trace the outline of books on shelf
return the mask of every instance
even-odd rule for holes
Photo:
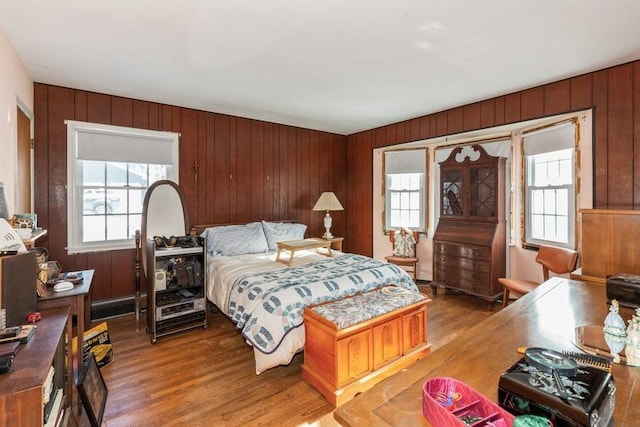
[[[44,421],[45,421],[44,426],[47,427],[52,427],[57,426],[59,422],[62,418],[62,406],[63,402],[64,394],[62,389],[56,389],[52,403],[49,407],[49,411],[46,410],[47,406],[45,406]]]
[[[43,402],[45,405],[50,402],[50,397],[52,393],[53,389],[53,382],[55,371],[54,367],[52,365],[49,369],[45,382],[43,386]]]

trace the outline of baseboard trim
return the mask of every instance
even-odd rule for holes
[[[91,307],[91,322],[119,316],[135,313],[135,296],[129,296],[127,297],[116,298],[92,302]],[[146,295],[141,296],[141,300],[146,300]]]

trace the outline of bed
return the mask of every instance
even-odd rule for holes
[[[407,272],[395,265],[360,255],[333,251],[333,258],[313,250],[297,251],[290,266],[276,261],[277,242],[304,238],[306,226],[302,224],[260,221],[241,225],[198,227],[207,241],[207,298],[235,324],[248,344],[253,348],[256,364],[256,375],[276,366],[289,364],[294,355],[304,349],[305,333],[302,315],[305,306],[338,299],[375,288],[390,284],[417,291],[417,287]]]

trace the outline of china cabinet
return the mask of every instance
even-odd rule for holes
[[[479,144],[467,148],[461,147],[454,149],[448,158],[440,164],[440,218],[434,235],[433,276],[432,286],[435,294],[438,286],[459,290],[479,297],[492,304],[501,296],[501,288],[496,279],[505,275],[506,266],[505,201],[505,157],[490,156]],[[462,152],[470,149],[471,153],[467,155]]]

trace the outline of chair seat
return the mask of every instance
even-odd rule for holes
[[[499,278],[498,280],[500,284],[507,288],[511,291],[521,295],[523,295],[535,289],[539,284],[538,282],[532,281],[516,279],[508,278]]]
[[[400,265],[412,265],[418,262],[418,258],[414,257],[408,257],[390,256],[386,256],[385,258],[388,262]]]
[[[417,257],[411,257],[389,256],[384,257],[388,262],[399,266],[406,270],[413,277],[414,281],[417,280],[417,264],[419,260]]]

